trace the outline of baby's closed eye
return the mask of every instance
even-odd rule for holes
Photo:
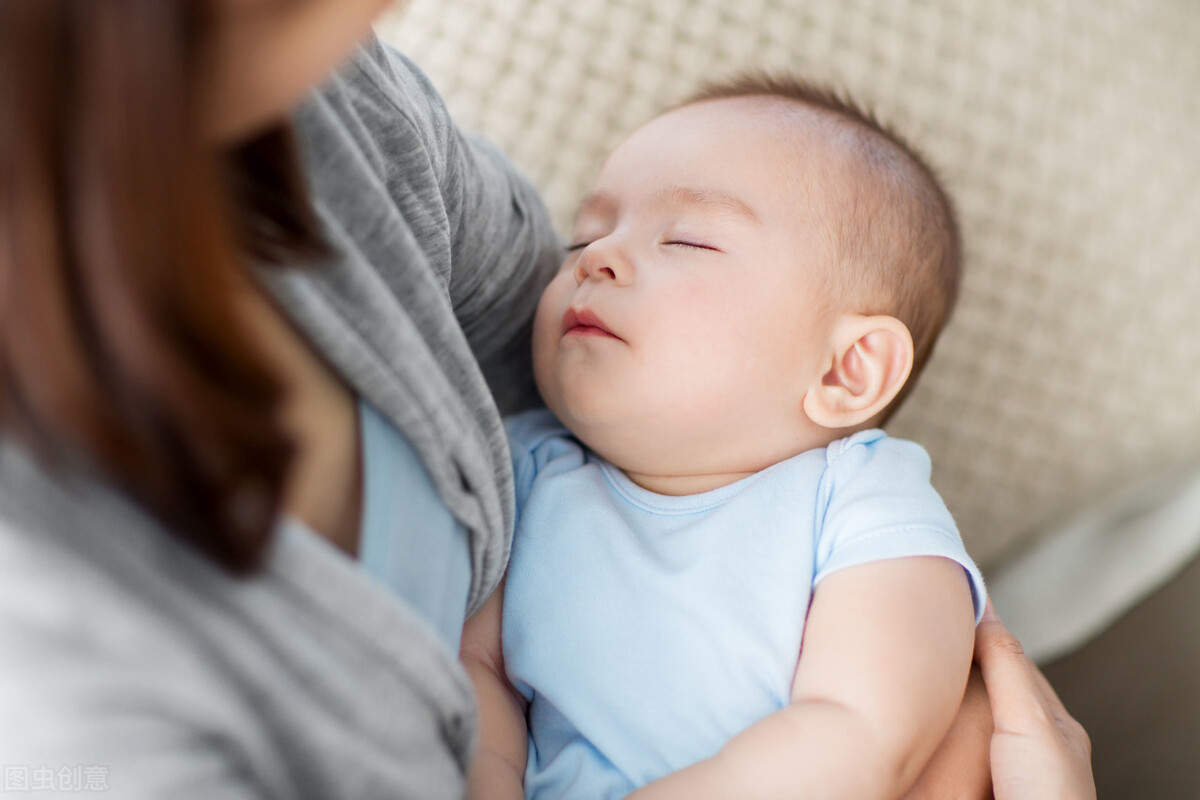
[[[695,241],[673,239],[663,242],[664,245],[675,246],[717,252],[721,252],[720,249],[714,246]]]

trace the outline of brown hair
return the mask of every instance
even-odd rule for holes
[[[276,128],[226,154],[204,139],[195,101],[198,52],[211,23],[206,0],[0,0],[0,245],[0,435],[22,444],[60,477],[81,471],[99,475],[138,502],[172,532],[235,572],[251,572],[263,559],[293,448],[277,417],[284,392],[282,381],[249,332],[235,304],[235,293],[253,287],[248,263],[278,264],[316,257],[324,251],[288,129]]]
[[[718,99],[764,96],[794,102],[827,114],[841,124],[857,163],[866,170],[871,191],[855,198],[852,213],[840,224],[836,237],[839,249],[839,267],[835,287],[852,302],[881,304],[864,312],[892,314],[908,327],[914,342],[914,365],[909,379],[886,410],[883,419],[890,417],[910,392],[932,353],[939,335],[952,313],[958,297],[962,268],[961,236],[954,205],[932,167],[911,144],[847,96],[791,76],[748,73],[726,82],[710,84],[686,100],[683,105]]]

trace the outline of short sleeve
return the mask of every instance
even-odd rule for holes
[[[872,429],[832,444],[827,452],[827,469],[821,482],[817,522],[815,584],[838,570],[880,560],[916,556],[944,557],[961,564],[970,582],[977,622],[981,617],[987,596],[982,575],[966,551],[954,520],[930,481],[931,465],[927,452],[916,443],[889,437],[881,431]]]

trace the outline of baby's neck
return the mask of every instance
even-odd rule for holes
[[[772,453],[759,459],[747,459],[744,454],[735,462],[729,462],[726,470],[724,464],[713,463],[708,471],[696,472],[683,470],[673,472],[665,471],[637,471],[621,466],[617,460],[601,453],[612,464],[617,467],[635,484],[644,489],[661,495],[680,496],[699,494],[714,490],[736,482],[799,454],[816,449],[824,449],[832,442],[868,427],[864,425],[856,429],[829,430],[823,428],[806,441],[792,443],[794,448]]]

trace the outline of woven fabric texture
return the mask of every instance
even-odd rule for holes
[[[954,512],[973,555],[986,568],[996,565],[1065,514],[1137,477],[1200,459],[1200,152],[1194,135],[1200,125],[1200,5],[1189,0],[1017,0],[1001,3],[943,0],[418,0],[382,20],[380,32],[414,58],[437,83],[461,124],[482,132],[504,147],[541,188],[562,229],[608,151],[633,128],[706,81],[753,67],[786,70],[844,89],[916,144],[938,168],[959,205],[969,262],[960,307],[920,385],[889,429],[923,443],[934,457],[934,480]]]

